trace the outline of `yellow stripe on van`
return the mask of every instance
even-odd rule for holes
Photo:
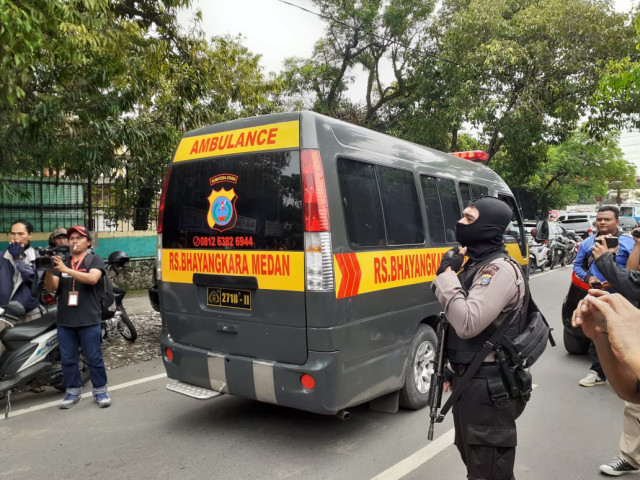
[[[336,298],[346,298],[360,294],[433,281],[440,263],[442,256],[450,248],[435,248],[376,251],[338,254],[334,255],[334,268],[336,279]],[[507,246],[507,252],[522,265],[526,264],[516,244]]]
[[[250,152],[292,148],[297,148],[299,144],[299,121],[292,121],[221,132],[198,136],[182,138],[176,151],[173,162],[178,162],[216,156]]]
[[[251,276],[257,278],[259,289],[296,291],[300,292],[304,291],[304,252],[266,251],[234,251],[162,249],[162,282],[192,283],[194,273],[239,276]]]

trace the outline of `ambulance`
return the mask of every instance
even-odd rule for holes
[[[514,218],[505,240],[509,253],[524,266],[529,258],[520,211],[510,189],[498,175],[484,165],[304,110],[242,119],[190,131],[180,140],[164,181],[160,204],[157,244],[157,281],[162,322],[161,349],[171,391],[205,400],[226,394],[322,414],[348,415],[348,408],[365,403],[378,410],[419,409],[427,404],[436,345],[434,327],[441,309],[430,287],[443,253],[455,245],[455,226],[466,203],[485,194],[501,198],[513,208]]]

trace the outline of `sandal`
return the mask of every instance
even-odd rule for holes
[[[46,389],[46,387],[44,386],[37,386],[32,388],[31,387],[31,392],[36,393],[41,393],[45,391]]]

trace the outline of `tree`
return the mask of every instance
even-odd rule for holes
[[[592,130],[598,131],[601,123],[608,122],[614,123],[620,127],[640,128],[640,14],[636,14],[634,24],[637,35],[636,51],[621,59],[608,61],[604,69],[600,81],[599,88],[595,93],[593,99],[593,105],[601,114],[593,119],[589,125]]]
[[[442,11],[433,30],[436,43],[440,46],[438,56],[456,64],[433,63],[432,59],[425,59],[425,86],[419,90],[424,93],[432,89],[439,94],[445,93],[452,97],[440,102],[445,108],[444,114],[435,115],[442,123],[455,129],[468,124],[476,131],[491,159],[503,148],[509,155],[502,160],[502,169],[520,170],[524,179],[535,172],[544,145],[565,140],[584,117],[597,114],[590,109],[589,99],[598,86],[600,70],[608,60],[624,58],[632,47],[633,32],[625,22],[624,15],[615,13],[608,2],[584,0],[527,0],[516,2],[509,0],[445,0]],[[438,102],[437,98],[427,95],[417,99],[418,111],[424,106],[430,112]],[[524,156],[530,163],[522,162]]]
[[[426,22],[435,5],[434,0],[391,0],[387,2],[380,0],[313,0],[327,22],[327,35],[316,43],[311,59],[292,58],[287,60],[282,76],[284,84],[292,95],[310,102],[306,107],[311,107],[316,111],[371,127],[381,124],[384,120],[382,113],[385,107],[394,100],[408,95],[417,84],[411,66],[410,58],[424,45]],[[366,88],[363,105],[354,105],[345,95],[360,69],[366,74]],[[392,82],[384,82],[385,67],[389,67],[393,78]]]
[[[537,212],[543,214],[551,208],[576,203],[592,203],[595,196],[606,196],[608,181],[619,181],[621,188],[635,188],[635,167],[622,159],[622,153],[617,146],[617,134],[610,135],[600,140],[593,140],[586,132],[575,132],[565,141],[556,146],[548,146],[545,159],[540,163],[536,172],[529,180],[526,187],[533,195]]]
[[[180,32],[176,17],[177,9],[190,6],[190,0],[50,0],[27,0],[19,3],[0,0],[0,17],[3,21],[0,36],[3,62],[0,66],[0,90],[5,94],[0,100],[0,136],[3,146],[0,155],[4,174],[42,172],[44,168],[89,179],[118,172],[144,181],[140,188],[130,181],[122,202],[148,208],[152,190],[157,191],[167,162],[182,130],[244,115],[263,113],[277,108],[278,82],[263,77],[256,56],[247,51],[236,38],[205,39],[198,22],[199,14],[191,32]],[[147,228],[144,216],[136,222],[136,228]]]

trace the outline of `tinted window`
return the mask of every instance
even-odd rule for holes
[[[392,168],[377,166],[377,170],[388,241],[389,245],[404,244],[419,244],[424,243],[424,233],[417,192],[412,172]]]
[[[462,217],[459,200],[456,191],[454,181],[445,179],[438,178],[437,183],[443,210],[444,218],[444,223],[446,234],[446,242],[455,242],[456,223]]]
[[[424,176],[421,176],[421,185],[425,202],[425,207],[427,211],[427,221],[429,233],[429,237],[432,243],[448,243],[455,242],[455,224],[461,217],[461,212],[458,198],[455,187],[455,183],[451,180]]]
[[[345,159],[339,159],[338,164],[339,181],[348,237],[352,246],[374,246],[424,243],[424,234],[417,193],[411,172]]]
[[[291,151],[232,156],[178,163],[173,165],[166,194],[163,227],[163,248],[245,248],[276,250],[301,250],[303,246],[303,220],[299,152]]]
[[[460,183],[459,185],[463,206],[465,207],[472,201],[476,199],[480,198],[484,196],[488,196],[488,188],[484,186],[477,185],[464,183]]]
[[[445,243],[445,227],[444,218],[435,178],[429,177],[421,176],[422,189],[425,202],[425,207],[427,215],[427,222],[430,241],[436,244]]]

